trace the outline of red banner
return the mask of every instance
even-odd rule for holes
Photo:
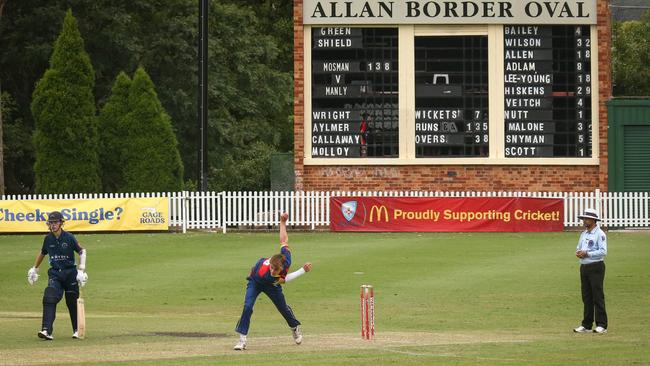
[[[381,197],[330,197],[330,227],[332,231],[395,232],[547,232],[563,230],[563,199],[541,198],[509,198],[505,197],[491,198],[483,197],[451,198]]]

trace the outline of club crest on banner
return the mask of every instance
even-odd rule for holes
[[[342,203],[341,208],[342,213],[345,219],[349,222],[354,218],[357,208],[357,201],[347,201],[349,202]]]

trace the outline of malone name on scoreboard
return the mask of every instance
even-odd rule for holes
[[[402,1],[370,0],[366,1],[334,0],[321,1],[317,0],[303,0],[303,24],[469,24],[514,24],[518,23],[529,24],[596,24],[596,0],[539,1],[507,0],[498,1],[472,0],[424,0]]]

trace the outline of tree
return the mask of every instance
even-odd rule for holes
[[[49,68],[38,83],[34,92],[31,107],[35,123],[34,144],[36,161],[34,167],[36,192],[43,193],[98,192],[101,188],[97,147],[98,143],[96,113],[93,91],[94,83],[94,71],[89,57],[84,48],[84,43],[72,13],[69,9],[65,17],[62,30],[54,45]]]
[[[172,121],[184,165],[185,179],[196,179],[199,132],[197,120],[197,23],[198,5],[196,0],[46,0],[6,1],[0,29],[0,76],[3,90],[11,95],[17,104],[12,120],[23,122],[13,127],[21,130],[19,135],[33,134],[34,124],[30,109],[34,86],[46,69],[60,21],[69,6],[73,9],[95,70],[95,106],[105,106],[119,70],[134,70],[142,64],[156,86],[159,99]],[[293,132],[291,123],[292,107],[293,37],[291,0],[220,0],[211,2],[210,14],[209,77],[210,88],[209,105],[209,162],[211,171],[223,171],[226,167],[226,154],[239,166],[248,164],[243,160],[248,146],[259,140],[275,152],[292,150]],[[7,192],[28,193],[34,190],[34,157],[31,144],[17,145],[11,155],[5,155]],[[220,189],[223,180],[220,175],[210,180],[210,189]]]
[[[640,21],[628,21],[614,24],[613,51],[613,71],[614,93],[617,96],[650,96],[650,69],[648,66],[650,63],[650,11],[647,11]]]
[[[3,100],[2,102],[3,97],[1,85],[0,81],[0,196],[5,195],[5,190],[4,167],[4,142],[3,144],[4,138],[3,133],[4,129],[3,124]],[[0,3],[0,12],[4,4]]]
[[[218,181],[218,190],[231,191],[236,191],[240,190],[251,191],[256,191],[269,189],[270,185],[270,163],[271,155],[277,150],[273,147],[261,141],[257,141],[250,144],[249,146],[236,148],[224,157],[221,168],[215,169],[211,172],[211,179],[213,184]]]
[[[126,133],[126,123],[125,119],[130,110],[129,105],[129,95],[132,82],[126,73],[120,72],[116,79],[110,95],[99,116],[99,132],[100,142],[99,157],[101,166],[102,178],[102,184],[104,192],[119,192],[124,183],[123,172],[123,168],[126,163],[121,152],[124,148],[123,144]]]
[[[31,155],[32,151],[31,135],[23,128],[24,124],[18,113],[18,107],[13,97],[8,92],[3,92],[1,95],[4,143],[4,151],[5,183],[7,187],[14,187],[13,192],[27,193],[29,191],[28,187],[22,186],[19,177],[16,173],[20,171],[22,167],[21,162],[25,161],[25,154]]]
[[[172,123],[170,118],[163,108],[156,93],[153,83],[143,67],[139,67],[135,72],[129,93],[128,106],[130,111],[125,118],[125,133],[121,153],[124,158],[123,172],[124,184],[121,188],[122,191],[131,192],[143,191],[148,192],[178,191],[183,187],[183,167],[178,149],[178,143],[172,129]]]
[[[33,134],[34,122],[31,114],[30,107],[34,86],[47,68],[56,34],[60,31],[60,22],[69,6],[73,9],[85,41],[86,50],[92,59],[95,72],[95,106],[104,105],[117,75],[122,70],[134,70],[142,63],[159,90],[159,98],[174,123],[174,130],[180,140],[185,141],[181,146],[183,160],[188,167],[187,171],[188,177],[195,177],[198,133],[196,110],[197,29],[196,22],[198,7],[195,0],[45,0],[11,1],[6,1],[3,18],[0,24],[0,78],[4,92],[10,92],[16,103],[15,119],[23,122],[19,127],[24,133]],[[19,146],[21,161],[14,161],[6,155],[7,192],[28,193],[34,190],[34,157],[31,144]],[[15,167],[16,171],[9,171],[9,165]]]
[[[4,150],[3,121],[3,117],[2,119],[3,113],[2,94],[1,79],[0,82],[0,195],[5,195],[5,187],[4,164]],[[5,2],[5,0],[0,0],[0,18],[1,20]]]
[[[213,170],[209,180],[210,188],[215,190],[230,189],[250,190],[268,188],[268,174],[270,154],[278,150],[283,134],[289,124],[288,115],[292,100],[292,85],[290,73],[272,67],[280,56],[279,48],[274,38],[264,32],[253,9],[211,2],[210,11],[210,24],[220,24],[210,29],[209,57],[209,126],[210,132],[209,163]],[[234,181],[246,183],[237,187],[232,186]],[[235,169],[238,175],[236,179],[231,175]],[[259,179],[261,173],[267,176]]]

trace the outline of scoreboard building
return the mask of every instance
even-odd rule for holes
[[[295,187],[299,190],[381,190],[572,191],[607,190],[607,102],[611,96],[611,23],[607,0],[534,1],[524,0],[438,0],[390,1],[294,0]]]

